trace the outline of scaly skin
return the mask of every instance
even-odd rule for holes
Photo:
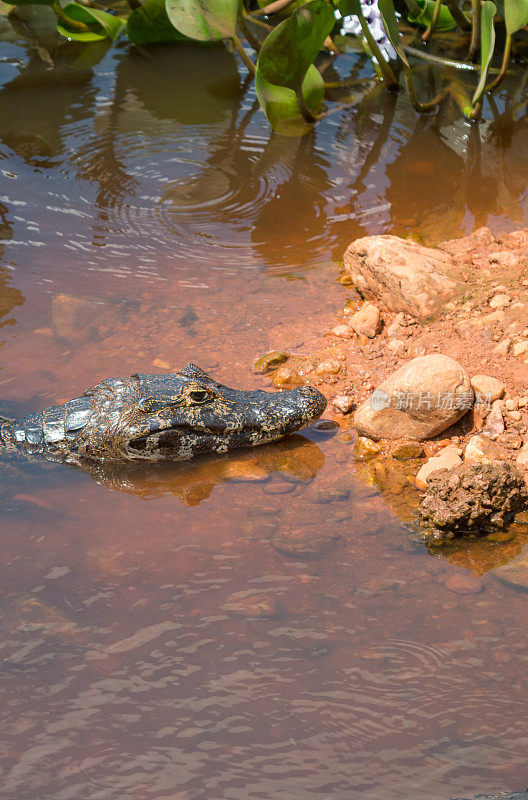
[[[49,408],[21,419],[3,421],[0,426],[0,447],[5,454],[22,455],[40,454],[51,460],[77,464],[84,460],[132,461],[139,460],[188,460],[200,454],[226,452],[239,447],[253,446],[273,441],[301,428],[319,417],[326,407],[326,399],[313,387],[300,387],[289,392],[240,391],[220,385],[197,366],[189,364],[178,373],[158,375],[138,374],[129,377],[106,380],[65,404]]]

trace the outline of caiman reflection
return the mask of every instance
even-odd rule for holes
[[[98,483],[110,490],[135,495],[146,501],[168,495],[178,496],[184,505],[192,507],[209,498],[216,486],[231,480],[266,482],[275,473],[281,475],[285,480],[301,484],[311,481],[325,464],[324,454],[316,444],[303,436],[295,434],[282,440],[265,445],[256,451],[242,449],[234,456],[201,457],[191,463],[185,462],[112,462],[86,461],[81,468]]]

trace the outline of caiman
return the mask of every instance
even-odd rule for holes
[[[303,386],[286,392],[242,391],[223,386],[194,364],[189,364],[177,374],[135,374],[129,377],[108,379],[84,391],[82,395],[63,404],[17,419],[0,418],[0,453],[16,455],[40,454],[50,460],[79,464],[84,460],[109,461],[163,460],[184,461],[203,454],[224,453],[239,447],[251,447],[276,440],[298,430],[318,418],[326,408],[326,398],[313,387]]]

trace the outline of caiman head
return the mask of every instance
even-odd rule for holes
[[[189,364],[178,373],[158,375],[137,374],[130,377],[107,380],[85,392],[83,396],[41,415],[44,441],[48,439],[46,431],[55,426],[55,448],[68,459],[83,458],[118,460],[187,460],[204,453],[225,453],[235,448],[263,444],[280,438],[303,427],[319,417],[327,406],[324,396],[313,387],[305,386],[287,392],[243,391],[229,388],[217,382],[195,365]],[[63,437],[59,437],[61,424],[63,428]]]

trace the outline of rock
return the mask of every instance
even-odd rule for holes
[[[329,333],[340,338],[350,339],[354,335],[352,330],[347,324],[341,323],[331,329]]]
[[[506,294],[501,293],[496,295],[495,295],[490,299],[489,304],[490,308],[494,309],[500,309],[510,305],[511,301],[511,297]]]
[[[471,379],[471,383],[476,395],[476,402],[482,402],[491,403],[503,396],[505,389],[505,385],[499,380],[493,377],[479,374],[472,377]]]
[[[502,236],[500,240],[501,244],[508,247],[517,248],[528,248],[528,230],[519,230],[517,231],[513,231]]]
[[[276,533],[272,538],[271,543],[275,550],[284,555],[308,560],[319,557],[337,541],[337,537],[333,536],[322,531],[309,531],[305,528],[301,529],[285,530]]]
[[[518,400],[514,398],[508,398],[505,402],[506,409],[511,412],[511,411],[518,410],[519,406]]]
[[[169,362],[163,359],[159,358],[155,358],[152,362],[152,365],[158,369],[162,369],[169,370],[170,366]]]
[[[359,461],[366,461],[380,454],[382,447],[376,442],[366,437],[359,436],[355,444],[354,451],[354,457]]]
[[[511,338],[506,338],[501,341],[492,349],[492,353],[501,356],[506,356],[509,352],[511,344]]]
[[[391,453],[392,457],[397,460],[403,461],[417,458],[421,458],[424,454],[423,446],[417,441],[408,440],[408,441],[400,442],[392,448]]]
[[[392,311],[406,312],[421,320],[429,319],[441,311],[445,303],[458,295],[459,284],[444,272],[454,266],[451,257],[438,249],[428,248],[411,241],[388,235],[375,235],[361,238],[351,243],[344,256],[344,266],[361,295],[367,298],[379,299]]]
[[[505,428],[503,416],[503,404],[501,400],[495,400],[492,405],[491,410],[486,419],[486,423],[483,430],[483,434],[493,439],[505,432]]]
[[[509,416],[512,420],[517,422],[521,420],[522,416],[520,411],[516,410],[511,410],[513,411],[509,411]]]
[[[504,447],[510,450],[518,450],[522,447],[523,441],[521,436],[518,432],[514,431],[506,431],[497,438],[497,442]]]
[[[228,598],[226,603],[221,606],[222,609],[234,615],[247,619],[269,619],[278,616],[280,609],[278,602],[272,595],[263,593],[237,592],[232,595]]]
[[[337,361],[329,359],[320,363],[315,369],[315,373],[318,375],[329,374],[336,374],[340,372],[341,368],[341,364]]]
[[[448,577],[444,584],[445,587],[451,591],[458,594],[475,594],[481,591],[482,587],[481,581],[477,578],[468,574],[455,574]]]
[[[333,405],[335,409],[339,412],[343,414],[347,414],[353,409],[354,405],[354,400],[350,396],[344,395],[337,395],[333,401]]]
[[[264,373],[271,369],[279,366],[288,360],[289,356],[288,354],[280,351],[274,350],[258,358],[254,363],[253,370],[258,373]]]
[[[382,323],[380,312],[378,308],[373,303],[365,302],[359,311],[352,316],[349,321],[350,327],[359,335],[364,335],[369,338],[373,338],[381,331]]]
[[[398,338],[402,336],[406,336],[407,334],[402,324],[404,319],[404,314],[401,312],[395,315],[395,317],[391,324],[386,328],[386,334],[389,339],[394,338]]]
[[[517,456],[516,461],[517,466],[523,470],[528,469],[528,440],[522,447],[519,452]]]
[[[528,590],[528,550],[525,549],[519,556],[510,562],[495,569],[493,573],[495,577],[514,588],[524,590]]]
[[[467,236],[447,241],[442,243],[442,248],[452,255],[463,255],[476,248],[488,246],[495,244],[496,240],[489,228],[483,226]]]
[[[280,388],[293,388],[299,385],[300,379],[298,372],[290,366],[283,364],[274,372],[272,379],[273,386]]]
[[[513,344],[513,355],[517,357],[523,355],[525,355],[528,351],[528,341],[521,341]]]
[[[110,306],[91,300],[74,296],[62,292],[52,299],[52,317],[55,333],[59,338],[72,343],[78,343],[98,340],[109,334],[118,323],[125,320],[127,313],[126,304],[117,304]]]
[[[440,433],[456,422],[473,404],[474,397],[468,374],[457,362],[447,356],[436,354],[416,358],[407,363],[379,385],[370,397],[357,410],[354,419],[355,426],[360,434],[371,439],[412,439],[422,441]]]
[[[490,263],[494,263],[504,268],[514,268],[518,265],[519,261],[519,257],[514,253],[510,251],[499,251],[490,254],[488,256]]]
[[[469,440],[464,453],[464,463],[472,464],[473,463],[492,463],[498,461],[503,461],[508,460],[508,455],[504,449],[498,444],[494,442],[488,437],[480,435],[475,435]]]
[[[528,489],[520,472],[512,465],[506,462],[485,464],[463,464],[450,471],[442,471],[430,477],[420,505],[419,514],[422,525],[430,528],[434,540],[440,541],[462,535],[481,535],[500,529],[514,518],[515,514],[528,506]]]
[[[429,459],[421,468],[415,478],[415,486],[421,490],[425,490],[431,475],[440,470],[450,470],[462,464],[462,460],[460,457],[461,452],[459,448],[453,445],[449,445],[438,452],[437,455]]]
[[[387,349],[396,354],[401,350],[405,348],[405,342],[399,339],[391,339],[387,344]]]
[[[486,335],[486,330],[493,331],[498,327],[502,329],[506,322],[506,317],[504,311],[500,309],[484,315],[459,320],[456,324],[457,328],[463,335],[474,334],[476,329],[480,330],[482,335]]]
[[[266,480],[269,475],[269,470],[263,469],[258,463],[256,459],[234,459],[225,463],[222,470],[222,476],[228,480],[249,481],[249,482]]]

